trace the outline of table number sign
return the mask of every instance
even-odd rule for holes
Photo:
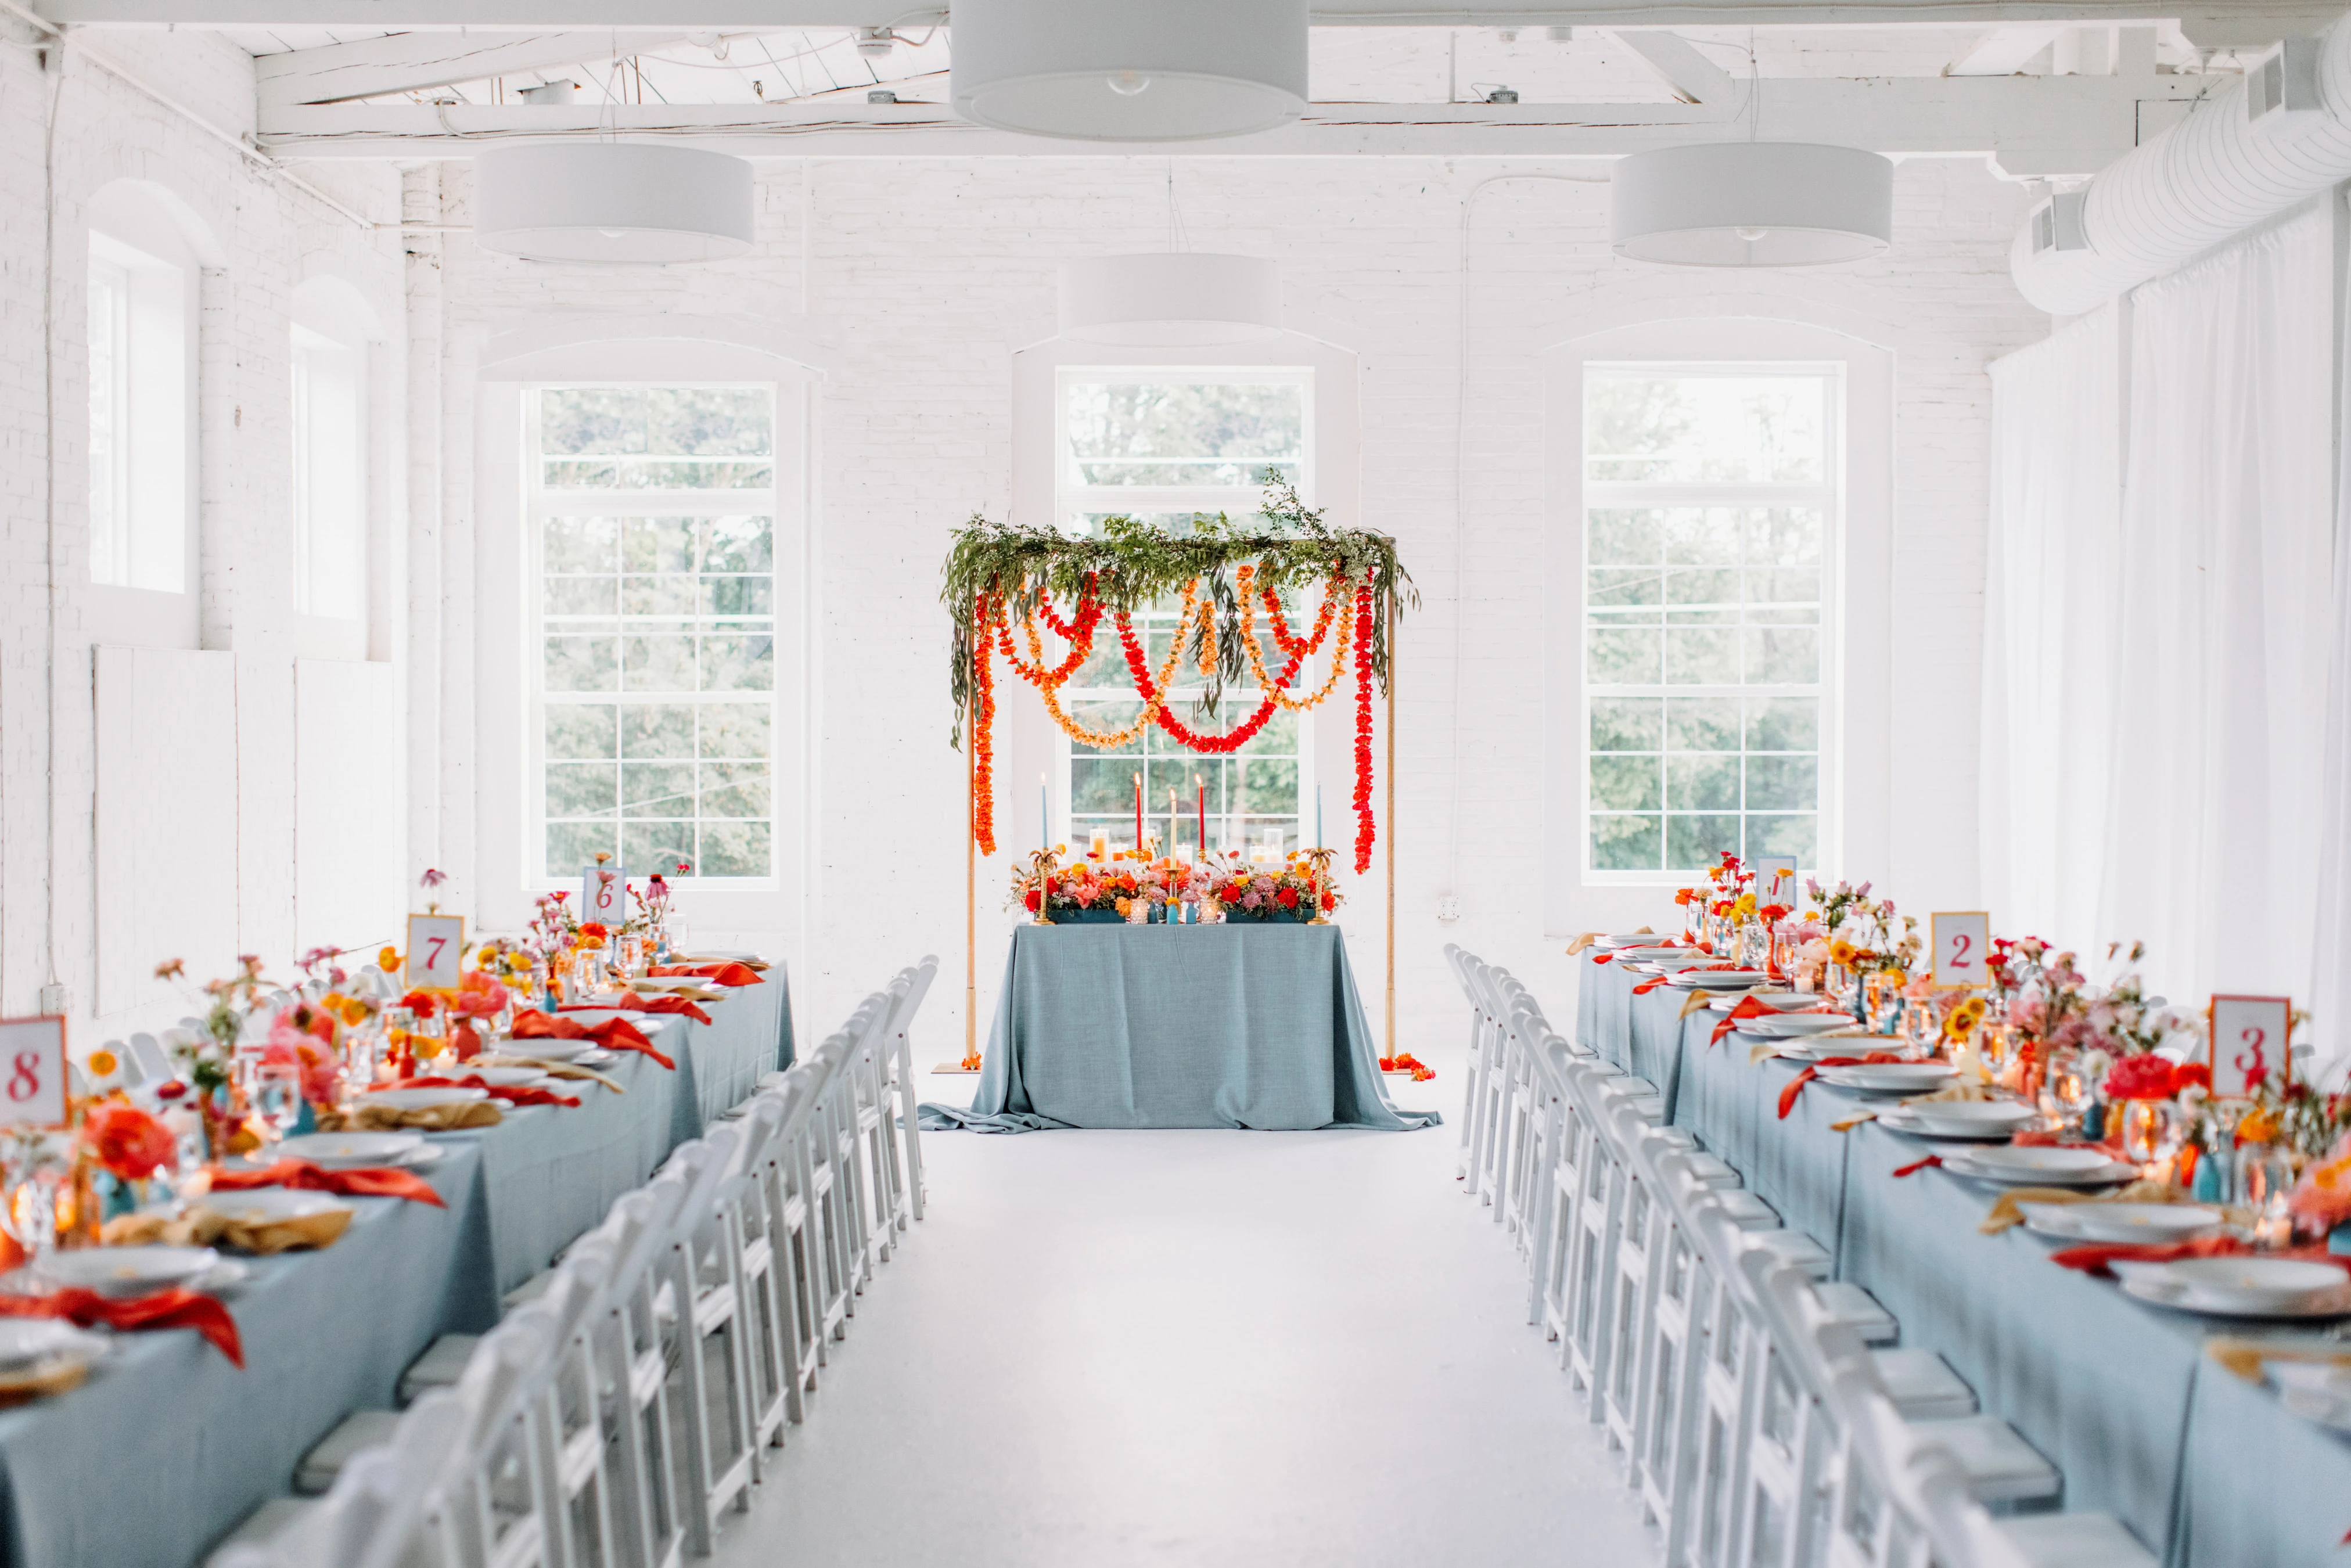
[[[1990,984],[1989,960],[1991,946],[1988,912],[1935,912],[1931,917],[1933,949],[1933,983],[1939,988],[1982,988]]]
[[[444,988],[455,990],[460,988],[465,941],[465,919],[461,916],[413,915],[409,917],[404,983],[410,988]]]
[[[67,1121],[66,1026],[63,1017],[47,1016],[0,1020],[0,1124],[56,1126]]]
[[[1793,904],[1796,889],[1797,857],[1791,855],[1764,855],[1756,857],[1753,862],[1758,894],[1762,902]]]
[[[2212,1092],[2220,1097],[2242,1097],[2262,1082],[2283,1084],[2290,1063],[2291,1002],[2288,998],[2214,994],[2208,1013]]]
[[[619,865],[601,865],[583,868],[583,896],[580,917],[584,922],[590,921],[615,927],[628,919],[626,873]]]

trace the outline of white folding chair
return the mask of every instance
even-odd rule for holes
[[[735,1180],[741,1139],[737,1126],[724,1124],[675,1149],[665,1170],[680,1172],[690,1184],[671,1221],[666,1246],[656,1254],[655,1271],[673,1304],[675,1343],[670,1388],[671,1421],[686,1461],[685,1490],[692,1500],[684,1512],[688,1548],[696,1556],[709,1555],[718,1518],[726,1510],[746,1510],[757,1459],[752,1430],[750,1384],[740,1272],[743,1245],[738,1203],[743,1186]]]
[[[896,1113],[899,1136],[903,1139],[904,1188],[908,1204],[896,1218],[900,1228],[905,1228],[907,1218],[923,1218],[925,1197],[919,1142],[918,1093],[912,1060],[910,1030],[937,973],[940,962],[935,955],[926,955],[905,974],[907,988],[900,994],[892,1011],[885,1043],[898,1102]]]

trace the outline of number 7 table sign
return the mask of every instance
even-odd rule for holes
[[[2288,998],[2213,994],[2208,1013],[2212,1092],[2217,1097],[2244,1097],[2263,1082],[2283,1086],[2290,1065],[2291,1003]]]
[[[61,1016],[0,1019],[0,1124],[57,1126],[67,1122],[66,1023]]]
[[[461,987],[463,956],[465,949],[465,921],[462,916],[409,915],[405,983],[409,988],[439,988],[455,990]]]
[[[1931,916],[1933,948],[1933,983],[1938,988],[1982,988],[1991,983],[1987,961],[1990,951],[1989,916],[1987,912],[1935,912]]]

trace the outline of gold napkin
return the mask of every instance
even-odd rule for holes
[[[361,1102],[355,1109],[320,1113],[318,1118],[319,1130],[325,1132],[412,1130],[433,1132],[477,1129],[498,1125],[503,1117],[495,1099],[439,1104],[426,1108],[404,1109]]]
[[[590,1081],[601,1084],[617,1093],[626,1093],[625,1089],[613,1079],[592,1070],[571,1063],[544,1060],[517,1054],[486,1052],[472,1059],[467,1067],[520,1067],[540,1071],[551,1077],[577,1082]]]
[[[244,1222],[218,1212],[200,1201],[183,1217],[173,1218],[158,1213],[139,1213],[119,1216],[101,1228],[101,1244],[111,1246],[152,1245],[194,1246],[226,1245],[248,1253],[268,1255],[298,1249],[324,1249],[340,1238],[355,1216],[350,1207],[325,1210],[314,1214],[260,1222]]]
[[[1710,991],[1704,988],[1694,987],[1679,1011],[1678,1018],[1686,1020],[1692,1013],[1707,1009],[1719,993]]]
[[[630,981],[628,990],[651,995],[668,995],[696,1002],[703,1002],[726,999],[727,993],[711,990],[691,980],[640,978]]]
[[[2208,1339],[2205,1349],[2212,1359],[2237,1376],[2257,1384],[2263,1380],[2263,1362],[2277,1361],[2351,1368],[2351,1346],[2341,1342],[2258,1340],[2221,1335]]]
[[[2025,1222],[2020,1205],[2026,1202],[2054,1204],[2101,1203],[2170,1203],[2193,1201],[2184,1193],[2166,1183],[2138,1180],[2109,1195],[2094,1195],[2076,1188],[2020,1186],[2009,1189],[1999,1197],[1978,1228],[1981,1233],[1994,1236]]]
[[[1566,955],[1572,957],[1580,954],[1591,946],[1605,933],[1595,931],[1580,933],[1566,949]],[[1644,925],[1635,928],[1634,935],[1654,935],[1652,927]]]
[[[67,1392],[82,1384],[91,1363],[86,1359],[63,1363],[26,1372],[0,1375],[0,1408]]]

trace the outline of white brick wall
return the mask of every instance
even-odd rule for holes
[[[792,956],[802,1030],[824,1029],[891,968],[928,949],[947,959],[923,1051],[950,1056],[961,1035],[963,759],[947,748],[937,570],[947,530],[977,507],[1001,517],[1012,490],[1012,355],[1052,330],[1054,266],[1065,256],[1158,247],[1165,240],[1164,160],[762,161],[758,246],[736,263],[641,275],[536,267],[479,253],[465,237],[363,235],[246,171],[220,144],[181,132],[147,102],[82,68],[67,91],[58,143],[61,237],[98,182],[142,169],[217,215],[233,260],[204,294],[206,641],[238,654],[246,762],[241,838],[246,941],[279,963],[290,936],[286,748],[292,744],[285,574],[286,295],[308,268],[342,269],[396,326],[380,380],[377,502],[408,592],[376,646],[405,659],[408,773],[413,858],[455,873],[458,907],[486,846],[474,842],[475,793],[516,782],[476,777],[469,687],[476,551],[472,383],[486,332],[529,316],[695,314],[795,331],[838,350],[818,415],[814,841],[810,908],[778,907],[758,932]],[[1573,978],[1541,930],[1541,642],[1542,350],[1585,332],[1685,308],[1798,313],[1883,343],[1896,352],[1897,785],[1906,821],[1951,825],[1907,836],[1885,879],[1920,905],[1969,895],[1974,882],[1973,737],[1988,411],[1984,362],[2046,329],[2007,283],[2004,252],[2022,200],[1971,163],[1914,160],[1897,173],[1896,246],[1876,264],[1733,279],[1625,265],[1608,254],[1604,185],[1510,181],[1478,199],[1470,294],[1468,581],[1454,580],[1454,468],[1461,201],[1479,181],[1522,166],[1428,159],[1277,161],[1199,156],[1176,172],[1191,244],[1280,257],[1287,300],[1360,357],[1362,524],[1395,533],[1426,600],[1401,643],[1399,995],[1405,1046],[1450,1050],[1458,1009],[1436,950],[1454,939],[1528,973],[1563,1010]],[[27,54],[0,53],[0,323],[5,620],[0,632],[0,1004],[23,1011],[40,981],[44,864],[39,80]],[[68,595],[59,633],[59,967],[86,1004],[89,959],[88,655]],[[340,165],[310,174],[374,215],[461,223],[469,215],[464,164],[411,169]],[[211,42],[134,36],[138,58],[229,123],[240,123],[250,66]],[[66,329],[57,381],[66,577],[86,575],[78,480],[79,335]],[[1007,928],[1001,862],[980,869],[983,1033]],[[1381,972],[1376,883],[1358,889],[1354,963],[1375,1023]],[[1456,605],[1466,589],[1460,757],[1449,757]],[[76,319],[79,249],[60,239],[59,321]],[[1344,821],[1344,750],[1325,758],[1325,811]],[[1439,827],[1459,768],[1458,875]],[[1595,173],[1600,164],[1528,162],[1525,172]],[[1436,898],[1461,898],[1458,925],[1436,921]],[[1007,800],[1028,799],[1008,767]]]

